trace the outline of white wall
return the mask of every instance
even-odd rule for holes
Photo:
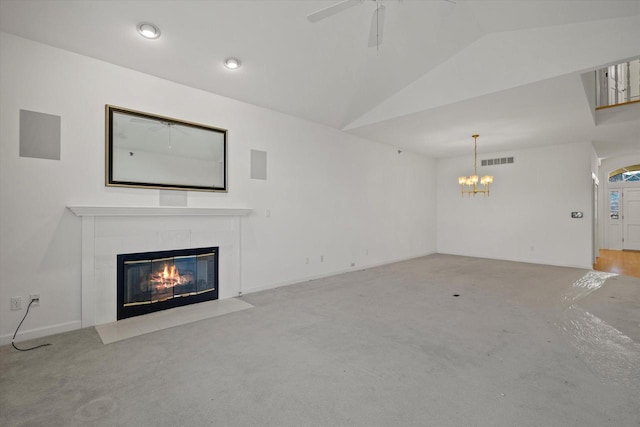
[[[473,170],[473,156],[440,159],[437,164],[438,186],[438,252],[442,253],[585,268],[590,268],[592,251],[591,158],[593,149],[590,143],[575,143],[483,155],[479,155],[478,159],[514,156],[516,163],[509,165],[478,167],[478,175],[494,175],[494,182],[491,187],[491,194],[487,199],[480,196],[462,198],[457,180],[458,176],[469,175]],[[583,211],[584,219],[571,219],[571,211]]]
[[[435,252],[435,161],[431,159],[367,141],[330,128],[184,86],[6,34],[0,34],[0,338],[11,335],[25,311],[9,311],[9,299],[21,295],[25,306],[28,293],[40,292],[42,306],[32,309],[23,329],[43,335],[78,327],[80,316],[80,293],[81,221],[64,207],[68,205],[117,205],[158,206],[160,191],[104,187],[104,105],[109,104],[229,129],[229,194],[188,192],[189,207],[248,207],[256,210],[242,223],[242,289],[247,292],[347,270],[355,263],[357,268]],[[24,109],[61,116],[61,157],[59,161],[18,157],[19,109]],[[268,177],[266,181],[248,179],[251,148],[268,152]]]

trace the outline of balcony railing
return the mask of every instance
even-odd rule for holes
[[[603,108],[640,101],[640,58],[630,61],[610,66],[596,71],[596,95],[597,108]]]

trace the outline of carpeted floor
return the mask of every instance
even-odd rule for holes
[[[586,270],[442,255],[431,256],[243,296],[254,308],[104,345],[93,327],[26,343],[51,342],[51,346],[22,354],[7,346],[0,348],[0,426],[544,426],[640,426],[640,278],[585,276]]]

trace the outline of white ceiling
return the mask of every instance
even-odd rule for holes
[[[498,1],[472,0],[384,0],[386,15],[384,42],[378,49],[366,47],[375,1],[364,0],[362,4],[313,24],[305,16],[339,0],[210,0],[180,1],[0,0],[0,30],[228,97],[304,118],[387,144],[437,157],[469,154],[472,133],[480,133],[479,152],[492,152],[539,145],[592,141],[601,158],[640,152],[640,113],[596,127],[580,75],[605,65],[640,56],[640,0],[508,0]],[[136,33],[135,25],[144,20],[160,26],[163,35],[157,40],[145,40]],[[224,68],[221,61],[228,56],[240,57],[244,66],[233,72]]]

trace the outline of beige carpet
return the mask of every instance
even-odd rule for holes
[[[115,426],[158,427],[217,427],[384,426],[567,427],[640,426],[640,279],[625,276],[595,277],[588,270],[442,255],[435,255],[242,296],[242,300],[255,307],[104,345],[93,327],[23,343],[26,347],[48,341],[52,345],[24,353],[7,346],[0,347],[0,425],[4,427],[44,426],[87,427]]]

